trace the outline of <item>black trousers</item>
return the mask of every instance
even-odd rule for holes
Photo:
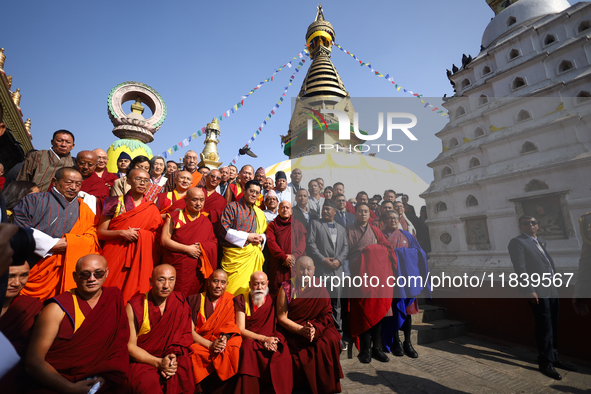
[[[539,304],[529,303],[534,316],[535,326],[535,337],[539,353],[538,360],[539,365],[543,367],[554,362],[557,356],[558,334],[559,302],[559,298],[539,298]]]

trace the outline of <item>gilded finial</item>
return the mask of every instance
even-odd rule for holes
[[[20,88],[16,88],[18,89],[13,93],[12,94],[12,99],[14,103],[17,107],[20,105],[21,94],[20,93]]]
[[[207,124],[206,129],[207,130],[215,130],[219,132],[221,129],[219,125],[219,123],[218,118],[213,118],[211,122]]]
[[[135,103],[131,105],[132,112],[137,114],[142,115],[145,109],[141,104],[141,99],[138,97],[137,96]]]
[[[317,7],[318,10],[317,13],[315,20],[316,21],[323,21],[325,20],[324,17],[321,4],[320,1]]]
[[[7,78],[8,83],[8,87],[9,91],[12,85],[12,81],[13,79],[12,75],[8,75]]]
[[[4,48],[0,48],[0,69],[3,69],[5,61],[6,56],[4,54]]]
[[[26,123],[25,121],[24,126],[28,134],[30,134],[31,128],[31,119],[29,118],[27,118]]]

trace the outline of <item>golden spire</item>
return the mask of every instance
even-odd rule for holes
[[[29,118],[27,118],[26,122],[24,124],[26,130],[29,135],[30,135],[31,127],[31,119]]]
[[[18,89],[13,93],[12,94],[12,99],[14,103],[17,107],[20,105],[21,94],[20,93],[20,88],[16,88]]]
[[[141,104],[141,99],[138,97],[137,96],[135,103],[131,105],[132,112],[137,114],[142,115],[145,109]]]

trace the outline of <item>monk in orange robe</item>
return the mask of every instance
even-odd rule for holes
[[[284,336],[276,330],[275,306],[274,297],[269,294],[269,281],[266,274],[260,270],[251,275],[248,293],[239,295],[234,298],[237,325],[240,329],[243,340],[240,353],[240,365],[235,394],[257,394],[263,392],[272,392],[278,394],[291,394],[293,389],[291,356]]]
[[[343,376],[340,361],[341,346],[340,341],[341,337],[335,327],[332,315],[332,308],[328,291],[323,287],[314,287],[309,278],[313,278],[315,269],[313,261],[310,257],[302,256],[296,260],[296,269],[297,277],[283,283],[277,297],[277,318],[280,325],[280,330],[286,338],[293,360],[294,385],[301,386],[306,384],[312,394],[320,394],[341,392],[340,380]]]
[[[108,197],[105,201],[102,218],[98,230],[99,239],[105,241],[103,255],[109,263],[110,273],[105,285],[121,288],[125,302],[138,293],[145,293],[150,289],[149,280],[154,266],[155,244],[155,232],[162,224],[162,219],[156,206],[144,198],[144,193],[149,186],[150,176],[145,170],[135,169],[128,174],[127,181],[131,185],[131,190],[123,196]]]
[[[192,186],[192,175],[187,171],[178,171],[176,176],[175,191],[164,193],[159,193],[155,203],[160,211],[162,218],[165,219],[167,213],[177,210],[182,210],[185,206],[185,202],[184,198],[187,192]]]
[[[192,355],[193,371],[195,375],[196,393],[226,393],[232,391],[236,382],[234,377],[238,371],[240,349],[242,342],[239,329],[236,324],[232,294],[225,291],[228,277],[224,270],[218,269],[208,279],[206,292],[188,297],[195,328],[193,335],[194,343],[191,347],[194,353]]]
[[[152,289],[147,294],[138,294],[131,299],[126,307],[130,330],[130,336],[128,347],[131,360],[129,378],[130,394],[192,394],[195,390],[195,386],[189,347],[193,342],[192,334],[194,327],[191,317],[191,310],[185,298],[179,293],[174,291],[177,274],[174,268],[166,263],[154,268],[151,280]]]
[[[83,257],[78,261],[73,275],[76,287],[47,301],[45,306],[34,326],[25,361],[27,372],[35,381],[36,387],[29,393],[86,393],[94,386],[100,387],[100,393],[126,393],[129,364],[129,354],[127,348],[129,337],[128,320],[125,311],[121,292],[118,288],[102,287],[109,273],[106,259],[99,255],[89,255]]]
[[[181,211],[175,211],[168,213],[162,230],[163,263],[172,265],[176,269],[177,275],[175,289],[185,297],[205,291],[205,283],[215,268],[217,259],[217,240],[207,213],[203,211],[205,197],[203,191],[198,188],[193,188],[187,191],[185,208]]]
[[[2,307],[0,317],[0,331],[11,343],[20,357],[24,358],[29,341],[32,328],[36,317],[43,307],[41,302],[35,298],[20,294],[28,279],[29,275],[29,265],[26,261],[23,265],[17,266],[10,266],[6,294]],[[17,366],[0,379],[0,387],[2,387],[3,392],[14,393],[24,392],[24,385],[26,380],[26,376],[24,370],[24,364],[21,360]]]
[[[14,224],[24,227],[33,227],[36,244],[35,254],[37,258],[41,258],[30,271],[28,282],[21,293],[44,301],[75,286],[71,275],[78,259],[87,254],[101,253],[95,225],[95,215],[87,204],[77,198],[82,182],[82,176],[75,168],[65,167],[57,170],[52,182],[54,186],[49,192],[28,194],[14,209]]]

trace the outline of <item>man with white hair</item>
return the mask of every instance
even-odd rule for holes
[[[203,175],[197,169],[197,165],[199,161],[199,157],[197,153],[192,150],[188,150],[183,159],[183,170],[188,172],[192,174],[193,179],[191,187],[204,187],[204,181],[202,181]],[[164,188],[163,192],[173,192],[176,187],[176,176],[178,171],[175,171],[169,178]]]
[[[256,271],[250,276],[249,293],[237,295],[234,299],[236,322],[243,339],[240,351],[240,366],[238,372],[237,392],[244,394],[265,392],[270,389],[276,393],[291,393],[293,388],[291,356],[283,335],[275,330],[275,305],[273,297],[269,295],[269,291],[267,275],[261,271]]]

